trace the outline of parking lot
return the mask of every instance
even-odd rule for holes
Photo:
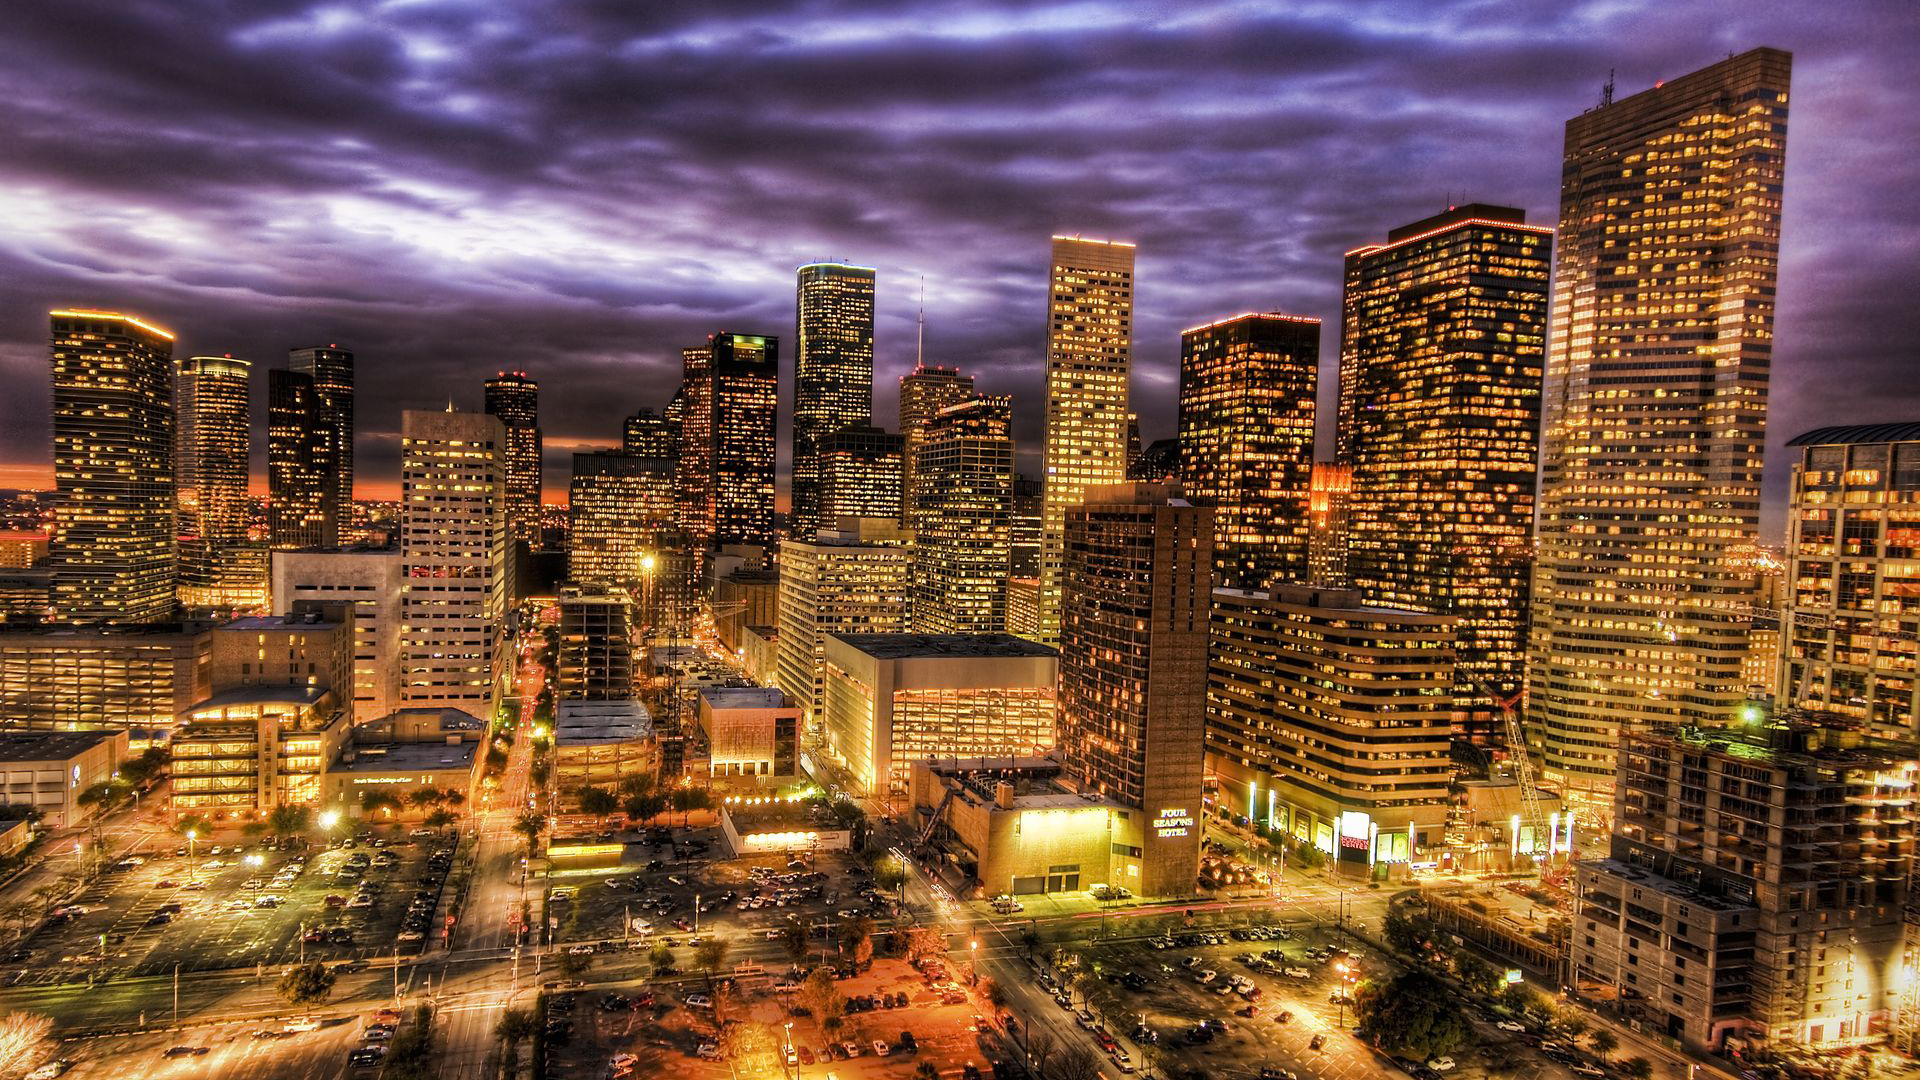
[[[976,1006],[970,1001],[950,1004],[932,985],[933,979],[897,959],[878,960],[868,972],[839,982],[840,991],[852,1002],[843,1028],[830,1038],[792,995],[776,988],[775,975],[741,978],[727,1005],[729,1019],[759,1024],[782,1041],[792,1039],[794,1076],[911,1077],[922,1063],[932,1063],[942,1076],[991,1075],[990,1061],[1013,1056],[996,1025],[976,1021]],[[552,994],[547,999],[548,1076],[634,1076],[729,1077],[729,1065],[719,1060],[718,1030],[706,981],[681,979],[624,988]]]
[[[69,982],[116,977],[279,965],[298,960],[347,961],[419,950],[428,939],[453,841],[432,835],[385,840],[349,840],[336,847],[271,846],[260,842],[202,845],[191,860],[184,851],[136,856],[107,870],[69,906],[56,912],[5,959],[4,983]]]
[[[153,1080],[217,1076],[237,1080],[316,1080],[345,1076],[373,1076],[372,1068],[353,1068],[351,1055],[364,1046],[380,1046],[391,1037],[391,1023],[384,1032],[379,1026],[385,1017],[356,1015],[323,1009],[310,1020],[257,1025],[227,1024],[62,1042],[53,1051],[54,1056],[71,1064],[66,1080],[100,1080],[137,1075]]]
[[[557,922],[557,942],[601,942],[636,937],[670,938],[682,943],[695,933],[718,933],[738,940],[769,937],[794,920],[806,925],[814,941],[829,941],[836,923],[856,915],[881,918],[891,909],[886,898],[863,894],[872,879],[851,854],[825,852],[807,866],[790,866],[783,857],[728,859],[717,829],[655,830],[648,839],[629,843],[617,858],[555,859],[549,873],[546,915]]]

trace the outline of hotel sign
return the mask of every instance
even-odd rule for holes
[[[1188,836],[1194,824],[1194,819],[1190,810],[1182,808],[1164,808],[1159,810],[1153,824],[1156,836],[1161,839],[1167,839]]]

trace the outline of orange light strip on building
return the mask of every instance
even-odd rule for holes
[[[1256,318],[1297,323],[1319,325],[1322,321],[1319,317],[1291,315],[1274,312],[1261,312],[1249,311],[1191,327],[1181,330],[1182,335],[1232,323],[1249,318]]]
[[[171,332],[137,318],[122,313],[90,310],[64,309],[49,312],[50,316],[112,319],[129,323],[173,341],[176,336]]]
[[[1551,227],[1486,219],[1472,218],[1459,221],[1391,243],[1375,245],[1364,245],[1348,251],[1344,254],[1349,257],[1360,254],[1369,254],[1389,250],[1461,228],[1476,225],[1500,228],[1551,236],[1555,230]]]
[[[1066,236],[1057,234],[1051,237],[1052,240],[1062,240],[1119,247],[1136,248],[1136,243],[1113,240],[1090,239],[1078,236]]]

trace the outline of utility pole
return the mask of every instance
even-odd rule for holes
[[[180,963],[175,962],[173,976],[173,1025],[178,1026],[179,1011]]]

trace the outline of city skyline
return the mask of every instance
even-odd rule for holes
[[[688,42],[689,92],[705,85],[708,59],[769,23],[789,33],[773,69],[789,78],[851,52],[888,65],[878,95],[918,117],[901,150],[915,165],[894,190],[857,182],[838,197],[765,213],[748,251],[729,241],[684,262],[681,242],[594,218],[611,211],[519,174],[492,184],[465,150],[491,135],[422,107],[373,108],[366,93],[418,62],[431,80],[454,78],[420,55],[440,33],[424,24],[218,27],[203,43],[243,74],[297,48],[329,79],[346,79],[355,45],[388,57],[326,122],[346,169],[319,176],[312,150],[260,157],[292,135],[267,131],[274,110],[300,111],[291,86],[244,111],[200,80],[171,91],[185,131],[230,120],[254,125],[225,153],[251,152],[253,168],[218,170],[216,150],[182,156],[119,102],[129,74],[73,59],[59,26],[21,26],[8,39],[34,51],[8,79],[38,73],[30,103],[54,85],[107,144],[168,153],[183,166],[165,182],[124,189],[85,154],[58,155],[29,107],[15,139],[7,284],[0,293],[0,376],[21,390],[0,407],[0,484],[43,481],[48,471],[41,325],[48,308],[77,304],[133,312],[176,330],[184,352],[241,356],[266,369],[290,346],[337,339],[360,354],[361,495],[392,494],[400,409],[443,407],[448,389],[477,410],[479,377],[517,367],[542,380],[551,493],[572,451],[618,444],[620,421],[638,407],[660,408],[679,347],[716,327],[778,336],[790,326],[792,268],[825,255],[878,266],[875,409],[890,416],[896,378],[913,364],[919,276],[927,276],[927,360],[979,374],[981,391],[1039,403],[1046,235],[1118,236],[1141,244],[1134,394],[1146,439],[1170,435],[1179,328],[1252,308],[1336,317],[1342,252],[1452,201],[1499,200],[1551,221],[1559,125],[1594,103],[1610,69],[1624,95],[1760,43],[1794,50],[1798,65],[1780,307],[1764,540],[1780,539],[1781,443],[1828,422],[1900,418],[1913,410],[1898,363],[1914,317],[1897,299],[1917,210],[1892,156],[1913,126],[1894,78],[1911,47],[1893,5],[1856,7],[1850,22],[1782,12],[1743,17],[1729,5],[1688,13],[1633,9],[1548,22],[1525,18],[1465,43],[1446,40],[1454,12],[1402,13],[1407,39],[1363,60],[1355,47],[1374,40],[1364,20],[1228,19],[1205,10],[1165,24],[1094,18],[1072,42],[1044,16],[981,15],[962,35],[909,35],[885,49],[855,31],[763,15],[699,26],[616,27],[637,41]],[[973,74],[989,49],[1012,53],[1002,77],[1017,89],[1154,72],[1173,61],[1142,57],[1141,43],[1165,39],[1179,56],[1208,56],[1210,73],[1190,90],[1132,114],[1110,90],[1075,127],[1052,112],[1007,125],[998,89]],[[181,210],[219,184],[260,223],[209,276],[198,225]],[[928,201],[929,164],[949,158],[948,168],[985,185],[977,196]],[[409,119],[443,137],[377,165],[353,145],[384,148]],[[599,271],[557,270],[553,250],[579,255],[590,228],[619,256]],[[1103,162],[1183,171],[1176,187],[1101,178]],[[768,120],[787,79],[717,104]],[[1303,47],[1274,71],[1254,70],[1255,44],[1290,33]],[[919,134],[968,107],[987,119],[973,141]],[[1023,472],[1038,454],[1041,409],[1015,409]],[[489,244],[468,266],[445,257],[444,243],[479,229]],[[744,197],[747,178],[728,171],[706,189],[714,202]],[[816,121],[842,139],[846,104],[829,94]],[[1042,184],[1011,163],[1048,140]],[[1294,174],[1322,154],[1343,156],[1329,180]],[[476,117],[511,103],[471,87]],[[1336,340],[1321,340],[1323,412]],[[1257,133],[1221,152],[1210,137],[1236,128]],[[1351,89],[1341,71],[1387,80],[1372,92]],[[1326,82],[1325,104],[1306,109],[1301,89]],[[643,134],[649,115],[640,108],[618,120]],[[918,57],[925,72],[895,74],[901,56]],[[1065,49],[1050,75],[1031,59]],[[896,226],[915,213],[926,227],[913,235]],[[583,27],[560,19],[561,41]]]

